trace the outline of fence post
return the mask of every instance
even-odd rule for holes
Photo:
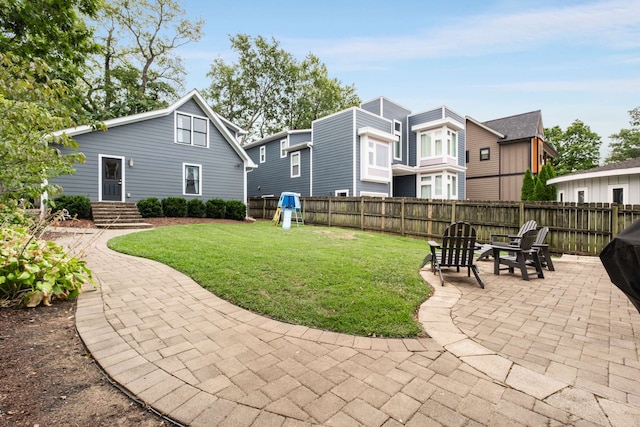
[[[330,228],[331,224],[331,213],[332,199],[333,198],[329,197],[328,206],[328,217],[327,222],[328,220],[328,225]]]
[[[262,212],[263,210],[262,219],[266,219],[266,198],[263,198],[263,207]]]
[[[364,197],[361,196],[360,207],[360,212],[361,226],[361,230],[364,230]]]
[[[384,198],[383,197],[381,204],[381,230],[384,231],[385,227],[385,213],[386,203]]]
[[[611,206],[611,226],[610,235],[612,240],[617,234],[619,233],[617,233],[619,225],[619,220],[618,216],[619,212],[618,204],[614,202]]]
[[[452,215],[451,220],[451,224],[455,223],[456,221],[456,201],[452,201],[452,205],[451,214]]]
[[[519,204],[519,224],[516,224],[517,228],[518,227],[526,222],[525,217],[525,210],[524,201],[520,201]]]
[[[405,234],[405,198],[402,198],[401,203],[401,235],[404,236]]]

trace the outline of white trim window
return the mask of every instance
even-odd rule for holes
[[[280,158],[285,158],[287,157],[287,153],[288,143],[287,139],[284,139],[280,141]]]
[[[198,164],[183,163],[183,195],[200,196],[202,195],[202,166]]]
[[[181,144],[203,147],[208,147],[209,137],[208,139],[209,123],[208,118],[193,115],[181,112],[175,112],[175,142]]]
[[[610,203],[625,204],[625,199],[629,193],[628,188],[628,184],[617,184],[613,185],[608,185],[608,202]]]
[[[452,173],[442,172],[440,173],[419,175],[418,181],[419,191],[419,197],[423,199],[437,199],[458,200],[458,182],[457,175]]]
[[[349,189],[343,189],[341,190],[335,190],[335,193],[334,193],[336,197],[349,197]]]
[[[394,160],[402,160],[402,122],[398,121],[399,120],[394,120],[394,135],[398,138],[393,144],[393,156]]]
[[[290,159],[291,177],[291,178],[300,177],[301,175],[301,167],[300,152],[291,153]]]
[[[265,146],[261,146],[259,152],[260,159],[259,160],[260,163],[265,163],[266,161],[266,148]]]
[[[457,132],[451,129],[445,127],[428,130],[418,133],[417,137],[419,142],[419,153],[420,159],[429,159],[442,157],[445,155],[452,158],[457,158],[457,148],[458,136]]]
[[[361,139],[361,180],[383,183],[391,182],[391,143],[379,140],[366,136],[362,136]]]
[[[588,203],[588,188],[586,187],[575,188],[575,197],[576,203]]]

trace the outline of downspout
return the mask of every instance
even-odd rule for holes
[[[356,132],[357,134],[356,123],[356,110],[357,109],[353,108],[352,113],[352,127],[353,149],[353,168],[352,172],[353,178],[353,184],[352,182],[353,188],[353,197],[357,197],[356,191],[357,179],[356,181],[357,171],[357,139]]]
[[[309,194],[311,198],[313,195],[313,147],[311,144],[309,147],[309,163],[310,167],[309,180]]]

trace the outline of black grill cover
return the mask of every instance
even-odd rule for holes
[[[629,299],[640,313],[640,219],[625,229],[617,236],[613,238],[600,254],[600,259],[608,274],[611,280]]]

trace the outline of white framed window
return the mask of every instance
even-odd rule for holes
[[[193,115],[180,112],[175,112],[175,142],[177,143],[202,147],[208,147],[208,135],[209,123],[208,118]]]
[[[391,143],[379,140],[366,136],[361,136],[361,180],[370,181],[383,183],[387,183],[391,181]]]
[[[301,152],[293,152],[295,153],[291,153],[290,159],[291,173],[291,178],[299,177],[301,176],[300,153]]]
[[[446,156],[454,158],[457,158],[457,146],[458,136],[457,132],[451,129],[445,127],[443,128],[438,128],[425,131],[419,132],[417,136],[419,143],[420,159],[427,159]]]
[[[342,190],[335,190],[335,196],[340,197],[349,197],[349,191],[348,189],[344,189]]]
[[[608,202],[611,203],[624,204],[628,194],[628,184],[617,184],[613,185],[608,185]]]
[[[201,186],[202,178],[202,166],[198,164],[183,163],[183,195],[194,195],[198,196],[202,195],[202,190]]]
[[[420,175],[418,179],[419,192],[420,198],[427,199],[442,199],[457,200],[458,196],[458,182],[457,175],[452,173],[443,172],[431,174]]]
[[[588,188],[586,187],[582,187],[580,188],[576,188],[575,191],[575,197],[576,203],[588,203]]]
[[[394,120],[394,135],[398,138],[393,144],[393,158],[396,160],[402,160],[402,122],[398,121],[399,120]]]
[[[261,145],[259,153],[260,157],[260,163],[265,163],[266,159],[266,147]]]
[[[285,139],[284,139],[280,141],[280,158],[284,158],[287,157],[287,152],[286,150],[288,146],[287,140]]]

